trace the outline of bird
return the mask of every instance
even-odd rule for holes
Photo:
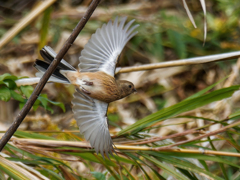
[[[125,25],[127,18],[126,16],[119,19],[117,16],[113,22],[110,20],[107,24],[103,24],[101,28],[98,28],[84,47],[79,58],[78,70],[76,69],[63,59],[61,61],[49,80],[49,81],[67,84],[73,84],[76,88],[74,95],[73,93],[72,108],[73,113],[79,127],[80,131],[84,136],[86,140],[90,142],[91,147],[94,148],[98,155],[99,151],[104,159],[104,153],[109,159],[109,154],[113,155],[114,149],[114,145],[109,132],[108,126],[107,111],[109,103],[123,98],[137,91],[136,90],[133,83],[125,80],[116,80],[114,76],[117,64],[122,51],[128,41],[139,32],[134,30],[140,25],[137,24],[132,26],[134,19],[130,21]],[[55,51],[49,46],[45,46],[40,51],[41,56],[43,57],[44,61],[36,59],[34,66],[38,71],[35,76],[42,77],[49,66],[56,56]]]

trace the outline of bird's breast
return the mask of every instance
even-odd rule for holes
[[[83,88],[91,94],[86,94],[93,98],[102,101],[109,103],[116,100],[120,99],[120,96],[118,86],[116,82],[115,78],[103,72],[99,71],[100,72],[93,72],[79,73],[79,74],[74,85],[80,86],[80,91],[82,86],[82,88]],[[84,93],[87,93],[83,91],[81,91]]]

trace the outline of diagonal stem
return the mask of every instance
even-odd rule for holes
[[[1,139],[0,142],[0,151],[3,151],[2,150],[6,144],[8,142],[19,126],[28,113],[44,87],[47,82],[49,78],[52,74],[61,60],[67,52],[85,25],[100,2],[102,0],[93,0],[91,4],[89,6],[87,10],[82,18],[74,29],[70,36],[65,43],[55,58],[52,62],[49,67],[45,73],[42,77],[40,81],[37,85],[32,94],[23,108],[17,116],[15,120],[7,131]]]
[[[182,141],[169,145],[161,147],[155,148],[156,151],[159,151],[172,148],[172,147],[177,146],[188,143],[189,142],[190,142],[202,139],[203,138],[218,134],[226,131],[226,130],[235,126],[239,126],[240,124],[240,120],[238,121],[236,121],[236,122],[226,126],[217,130],[204,134],[188,140]]]

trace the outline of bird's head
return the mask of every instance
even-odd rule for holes
[[[122,97],[121,98],[125,97],[135,92],[136,92],[136,90],[133,83],[128,81],[122,80],[120,80],[119,83],[119,85],[121,89],[121,93]]]

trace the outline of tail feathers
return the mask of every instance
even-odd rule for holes
[[[51,82],[55,82],[67,84],[70,84],[69,80],[64,76],[60,73],[61,68],[57,67],[57,68],[53,73],[49,80]],[[48,63],[37,59],[35,62],[34,66],[39,72],[36,73],[37,78],[38,77],[42,77],[45,72],[48,68],[50,64]]]
[[[57,54],[55,52],[50,46],[44,46],[40,52],[41,55],[45,61],[39,60],[37,59],[35,62],[34,67],[40,72],[36,73],[37,78],[38,77],[42,77],[48,68],[51,62],[53,61]],[[63,75],[60,72],[60,70],[66,70],[77,71],[76,69],[63,59],[62,59],[57,68],[53,73],[51,77],[49,78],[48,82],[55,82],[67,84],[70,84],[69,80]]]
[[[43,57],[45,61],[51,63],[53,61],[57,54],[55,52],[50,46],[44,46],[44,49],[43,47],[41,51],[40,49],[40,53],[42,57]],[[58,66],[60,68],[66,70],[72,70],[76,71],[76,69],[63,59],[62,59]]]
[[[52,82],[66,84],[70,84],[69,81],[59,80],[61,79],[56,78],[51,76],[48,81],[48,82]],[[40,72],[40,71],[35,74],[35,75],[40,78],[44,75],[44,72]]]

